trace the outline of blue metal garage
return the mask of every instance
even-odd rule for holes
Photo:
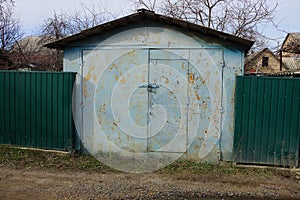
[[[84,148],[108,165],[124,171],[132,171],[132,166],[139,166],[138,171],[145,171],[154,170],[181,157],[186,158],[217,163],[221,160],[232,161],[232,157],[234,126],[235,80],[237,75],[243,75],[244,56],[251,47],[253,42],[184,21],[171,18],[146,10],[139,10],[138,12],[104,24],[89,29],[46,45],[47,47],[60,49],[64,50],[64,71],[77,73],[76,85],[74,89],[73,110],[77,132],[80,140],[77,144],[78,149],[81,143]]]

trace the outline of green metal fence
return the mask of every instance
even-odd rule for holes
[[[237,77],[236,88],[236,108],[235,125],[234,148],[234,161],[240,163],[259,164],[281,166],[286,166],[297,167],[299,163],[300,119],[300,79],[286,78],[256,77]]]
[[[74,130],[72,114],[72,91],[75,78],[75,73],[51,72],[23,72],[1,71],[0,74],[0,144],[10,144],[20,146],[37,148],[61,150],[71,150]]]

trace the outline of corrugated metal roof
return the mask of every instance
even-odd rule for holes
[[[269,73],[259,72],[255,73],[257,72],[245,74],[245,76],[262,76],[279,77],[300,77],[300,71],[286,70],[288,71],[282,71],[274,73]]]
[[[46,44],[45,46],[49,48],[63,49],[63,48],[71,43],[88,38],[89,37],[106,32],[111,31],[130,24],[140,22],[146,19],[148,19],[167,25],[176,26],[186,30],[190,30],[216,38],[224,42],[238,45],[244,49],[246,53],[252,46],[254,42],[249,40],[244,39],[222,32],[185,21],[157,14],[152,11],[142,9],[137,12],[133,14],[99,25],[89,29],[87,29],[77,34]]]
[[[289,70],[300,70],[300,58],[292,57],[284,57],[283,56],[282,61],[285,67]]]

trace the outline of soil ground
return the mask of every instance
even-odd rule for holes
[[[87,156],[82,156],[74,157],[67,154],[63,154],[44,152],[40,152],[4,147],[0,147],[0,199],[89,199],[87,200],[99,199],[207,199],[300,199],[300,186],[299,177],[293,170],[289,170],[246,168],[241,168],[233,166],[228,166],[224,167],[187,161],[179,161],[157,172],[140,174],[134,174],[118,172],[108,168],[92,158]]]

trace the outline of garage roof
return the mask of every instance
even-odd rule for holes
[[[78,33],[55,41],[44,45],[49,48],[62,49],[72,43],[78,41],[83,40],[92,36],[99,34],[109,31],[115,30],[119,28],[130,24],[139,22],[143,20],[148,19],[167,25],[177,26],[186,30],[196,31],[196,32],[217,38],[222,41],[230,42],[241,46],[245,51],[245,55],[252,46],[254,42],[249,40],[244,39],[222,32],[209,28],[192,23],[182,20],[177,19],[162,15],[157,14],[151,11],[145,9],[141,9],[135,13],[112,21],[90,28],[82,31]]]

